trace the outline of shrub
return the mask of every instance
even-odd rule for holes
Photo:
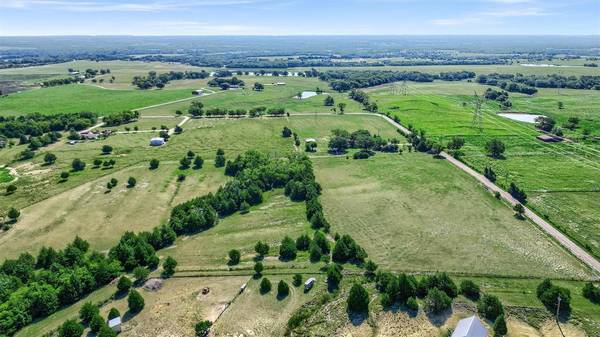
[[[260,292],[261,294],[265,294],[269,292],[270,291],[272,287],[271,283],[268,278],[263,278],[260,284]]]
[[[369,296],[367,291],[361,284],[355,283],[350,290],[349,295],[347,301],[347,307],[350,312],[368,313]]]
[[[287,283],[282,280],[280,280],[278,284],[277,293],[277,295],[280,299],[289,295],[289,287]]]
[[[255,246],[255,251],[258,255],[262,257],[268,254],[270,248],[268,244],[261,242],[263,241],[258,241]]]
[[[493,158],[501,158],[503,155],[505,151],[505,146],[503,142],[501,140],[494,138],[487,142],[485,148],[489,156]]]
[[[65,171],[61,172],[60,176],[61,180],[67,180],[69,176],[69,172]]]
[[[589,283],[586,283],[582,290],[582,295],[593,303],[600,304],[600,288],[596,287],[592,282],[587,282]]]
[[[507,328],[505,319],[503,314],[500,314],[495,320],[493,325],[493,329],[495,333],[495,336],[502,336],[506,335],[508,331]]]
[[[264,266],[263,266],[262,262],[256,262],[254,266],[255,275],[258,276],[260,276],[261,275],[263,270],[264,270]]]
[[[294,240],[287,236],[282,240],[279,252],[280,258],[283,260],[292,260],[296,258],[297,250]]]
[[[7,214],[8,218],[12,221],[16,221],[20,216],[20,211],[13,207],[12,207],[8,210]]]
[[[158,159],[154,159],[150,160],[149,164],[149,168],[152,170],[157,169],[159,167],[159,163],[160,163]]]
[[[94,315],[90,321],[89,326],[91,331],[95,333],[98,333],[100,329],[105,323],[104,318],[97,313],[97,314]]]
[[[80,324],[74,319],[73,319],[65,321],[60,327],[59,330],[59,337],[79,337],[83,334],[84,328],[81,324]]]
[[[72,161],[72,167],[73,171],[81,171],[85,169],[86,164],[81,159],[77,158]]]
[[[117,284],[118,293],[119,292],[123,293],[129,291],[132,285],[132,281],[127,277],[125,276],[121,276]]]
[[[231,250],[230,250],[228,254],[229,258],[228,264],[231,265],[236,265],[240,262],[241,254],[239,250],[233,249]]]
[[[489,320],[494,321],[496,318],[504,313],[502,304],[496,296],[492,295],[484,294],[481,299],[478,305],[478,309],[479,313]]]
[[[137,182],[135,178],[133,177],[129,177],[128,179],[128,183],[127,187],[131,188],[135,187],[135,186]]]
[[[109,145],[103,145],[101,150],[102,150],[103,155],[104,154],[109,154],[113,151],[113,147]]]
[[[111,308],[108,314],[108,320],[114,319],[115,318],[120,317],[120,313],[119,310],[113,307],[114,308]]]
[[[480,290],[479,286],[472,281],[470,280],[463,280],[460,284],[460,290],[461,294],[470,299],[476,301],[479,299],[480,295]]]
[[[328,284],[332,287],[337,288],[342,279],[342,275],[341,272],[343,268],[342,266],[336,263],[334,263],[329,266],[327,270],[327,278]]]
[[[194,160],[194,169],[201,169],[203,166],[204,161],[202,157],[198,156],[196,156]]]
[[[46,153],[44,157],[44,162],[49,165],[55,163],[56,159],[57,159],[56,155],[55,155],[51,153]]]
[[[177,265],[177,261],[173,258],[170,256],[168,256],[163,263],[163,269],[162,276],[167,278],[172,276],[175,272],[175,269]]]
[[[437,314],[451,307],[452,300],[446,293],[436,288],[432,288],[434,289],[429,290],[427,295],[425,298],[425,309],[430,312]]]
[[[143,297],[135,290],[131,290],[128,297],[128,304],[129,310],[133,313],[137,313],[144,309],[145,303]]]
[[[293,285],[297,287],[299,287],[302,283],[302,275],[300,274],[295,274],[293,277]]]
[[[136,283],[140,284],[144,282],[150,273],[150,271],[146,268],[142,266],[137,266],[139,267],[134,268],[133,273],[136,280]]]
[[[208,320],[198,322],[195,326],[195,331],[196,337],[205,337],[209,335],[210,329],[212,326],[212,322],[208,321]]]
[[[418,311],[419,306],[417,301],[415,297],[411,297],[407,300],[406,305],[409,310],[415,311]]]
[[[107,324],[103,324],[98,333],[96,336],[97,337],[116,337],[117,335],[117,333],[110,328]]]
[[[297,250],[302,251],[304,251],[308,250],[311,241],[309,236],[307,234],[303,234],[297,238],[296,241],[296,246]]]
[[[99,307],[90,302],[85,302],[82,306],[79,311],[79,317],[83,323],[89,323],[92,319],[95,316],[99,314]]]

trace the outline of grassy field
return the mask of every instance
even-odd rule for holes
[[[372,259],[386,268],[399,271],[433,271],[440,270],[465,273],[523,276],[576,277],[588,277],[589,271],[559,246],[539,231],[533,224],[515,219],[512,211],[465,175],[444,161],[416,153],[408,153],[403,155],[391,156],[378,155],[368,160],[356,161],[343,158],[321,158],[315,160],[317,179],[324,187],[323,200],[325,211],[335,231],[349,233],[369,252]]]

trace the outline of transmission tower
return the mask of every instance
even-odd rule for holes
[[[401,95],[406,96],[408,95],[408,86],[406,81],[403,81],[401,87],[400,86],[400,91]]]
[[[473,114],[472,126],[478,130],[480,132],[482,131],[483,127],[483,117],[481,109],[482,105],[482,102],[480,96],[475,91],[474,96],[474,104],[475,108]]]

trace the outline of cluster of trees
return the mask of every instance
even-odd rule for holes
[[[233,78],[215,78],[206,83],[210,86],[216,87],[220,87],[222,90],[226,90],[232,87],[232,86],[241,87],[245,86],[245,81],[241,80],[236,77],[231,77]]]
[[[411,129],[411,133],[407,135],[407,138],[413,148],[418,151],[428,153],[435,155],[439,155],[443,149],[442,145],[429,139],[428,138],[425,131],[421,129],[422,130],[414,130],[411,125],[408,129]]]
[[[319,78],[324,81],[329,82],[333,89],[340,92],[346,91],[352,89],[370,87],[393,82],[402,81],[427,82],[431,82],[435,80],[456,81],[474,78],[476,73],[467,71],[455,72],[445,72],[437,74],[424,73],[416,71],[406,72],[374,70],[365,71],[357,70],[331,70],[319,74]]]
[[[73,77],[69,77],[67,78],[48,80],[41,83],[42,87],[51,87],[70,84],[82,82],[83,84],[83,80],[78,78]]]
[[[497,138],[494,138],[486,142],[485,148],[488,155],[493,158],[498,159],[504,158],[503,157],[506,148],[504,144],[501,140]]]
[[[139,118],[139,111],[121,111],[123,112],[113,113],[104,117],[102,121],[108,126],[116,126],[129,123],[134,121]]]
[[[527,200],[527,195],[525,191],[520,188],[513,182],[509,185],[508,191],[515,199],[524,204]]]
[[[362,104],[364,109],[367,111],[372,112],[378,112],[378,106],[375,102],[371,102],[369,99],[368,95],[364,92],[359,90],[353,89],[349,92],[349,97],[354,100]],[[340,106],[339,106],[340,110],[340,114],[344,112],[344,107]],[[340,103],[339,105],[344,104],[345,103]]]
[[[74,303],[97,288],[107,284],[121,273],[122,266],[119,262],[94,251],[89,251],[89,243],[76,236],[74,241],[67,245],[65,249],[57,251],[52,248],[42,247],[36,259],[28,253],[23,253],[16,259],[6,259],[0,268],[0,314],[0,334],[12,335],[19,329],[36,319],[50,315],[61,307]]]
[[[484,94],[484,97],[489,100],[497,101],[501,106],[502,110],[507,110],[511,108],[512,107],[512,103],[509,99],[509,93],[505,91],[499,91],[491,88],[487,88]]]
[[[368,157],[374,154],[374,151],[389,152],[393,153],[399,151],[399,141],[396,139],[386,140],[378,135],[371,135],[369,131],[363,129],[355,131],[351,133],[345,130],[340,129],[332,130],[332,137],[329,142],[329,151],[336,154],[343,153],[350,148],[362,149],[360,153],[364,153]]]
[[[190,71],[180,72],[172,71],[158,75],[155,71],[150,71],[147,76],[134,76],[132,84],[143,90],[150,89],[155,87],[160,89],[164,88],[166,84],[173,80],[192,79],[203,79],[208,77],[209,73],[203,70],[199,72]]]
[[[37,113],[20,116],[0,116],[0,135],[9,138],[20,138],[23,136],[40,136],[46,133],[54,131],[63,131],[71,129],[76,130],[83,130],[95,124],[97,120],[97,114],[90,112],[81,112],[77,113],[69,113],[50,115],[44,115]]]
[[[598,304],[600,304],[600,288],[595,286],[592,282],[589,282],[584,285],[582,292],[582,295],[593,303]]]
[[[554,312],[557,310],[559,301],[558,299],[560,296],[560,306],[559,310],[563,313],[570,313],[571,309],[570,305],[571,297],[569,289],[558,286],[553,284],[549,279],[544,279],[538,286],[536,290],[536,294],[538,298],[544,305],[549,311]]]
[[[479,83],[498,86],[506,90],[514,92],[520,92],[532,94],[538,91],[534,88],[556,88],[585,89],[600,90],[600,76],[590,76],[586,75],[578,77],[574,76],[565,76],[557,74],[539,75],[506,74],[491,73],[493,74],[479,75],[476,80]],[[525,89],[524,92],[520,90]]]

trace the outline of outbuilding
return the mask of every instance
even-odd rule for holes
[[[150,145],[153,146],[161,146],[165,144],[165,139],[161,137],[155,137],[150,140]]]
[[[314,278],[309,278],[304,284],[305,290],[307,291],[311,289],[316,281],[316,279]]]
[[[121,331],[121,326],[122,320],[121,322],[121,317],[116,317],[108,321],[108,325],[110,329],[117,333],[120,333]]]
[[[307,143],[316,143],[316,139],[312,138],[306,138],[305,141]]]
[[[545,142],[559,142],[563,140],[563,138],[561,137],[547,134],[543,134],[536,137],[539,140]]]
[[[473,316],[460,320],[451,336],[454,337],[487,337],[487,329],[483,325],[477,316]]]

